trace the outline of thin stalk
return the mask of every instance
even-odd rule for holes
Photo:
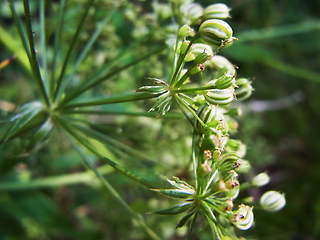
[[[195,127],[194,122],[192,118],[190,116],[185,110],[182,104],[175,98],[173,98],[177,104],[184,115],[189,122],[193,127]]]
[[[107,104],[120,103],[134,101],[158,97],[160,94],[141,93],[137,92],[139,93],[130,93],[117,96],[111,96],[111,97],[94,100],[88,101],[87,102],[73,103],[58,108],[59,110],[61,109],[63,110],[72,108],[83,107],[94,106]]]
[[[61,88],[64,89],[68,84],[68,83],[73,77],[78,67],[83,61],[86,57],[90,49],[102,32],[103,29],[106,24],[112,17],[114,12],[112,12],[109,16],[104,19],[104,20],[97,24],[97,27],[85,45],[82,49],[75,62],[70,73],[67,77],[64,84]]]
[[[48,82],[48,74],[47,57],[46,40],[45,21],[45,0],[40,0],[40,5],[39,9],[40,9],[39,13],[40,23],[40,48],[41,56],[42,56],[40,60],[41,60],[41,64],[43,69],[43,79],[46,90],[47,88],[46,92],[48,92],[48,87],[49,89]]]
[[[187,238],[185,239],[190,240],[191,240],[191,234],[194,226],[196,222],[196,220],[198,216],[198,212],[197,211],[194,215],[194,216],[190,224],[190,226],[187,234]]]
[[[60,0],[59,9],[58,8],[57,19],[58,19],[57,26],[55,29],[54,37],[55,35],[54,42],[53,56],[52,63],[52,68],[50,82],[50,96],[52,102],[54,98],[55,86],[55,79],[56,75],[55,75],[57,70],[56,67],[58,59],[58,56],[61,38],[62,29],[62,25],[64,20],[65,14],[65,4],[66,0]]]
[[[31,55],[31,64],[33,72],[33,74],[38,85],[40,90],[41,95],[45,102],[47,106],[50,106],[50,103],[49,98],[46,91],[43,80],[41,76],[39,64],[38,64],[36,56],[36,50],[34,45],[33,32],[31,24],[31,18],[30,14],[29,1],[27,0],[23,0],[26,20],[26,25],[27,33],[29,41],[29,47]]]
[[[192,138],[192,158],[194,174],[195,182],[195,186],[197,192],[198,187],[198,183],[197,168],[196,151],[196,134],[194,130]]]
[[[69,61],[71,54],[73,51],[75,47],[77,42],[79,39],[79,35],[81,31],[85,21],[88,15],[89,11],[95,0],[89,0],[89,1],[85,7],[85,11],[80,20],[75,34],[74,35],[71,43],[65,58],[62,67],[62,69],[59,76],[54,90],[53,99],[55,101],[59,91],[60,86],[61,88],[61,83],[64,77],[65,71]]]
[[[207,127],[205,123],[203,122],[195,112],[184,99],[183,99],[177,95],[176,97],[183,107],[184,107],[198,120],[201,125],[205,128]]]
[[[212,85],[210,85],[206,86],[193,88],[187,88],[177,89],[171,90],[171,92],[178,93],[189,93],[200,94],[207,90],[214,89],[216,89],[216,87]]]
[[[61,175],[34,179],[27,181],[4,182],[0,183],[0,191],[23,191],[32,189],[45,188],[50,188],[62,186],[78,184],[83,183],[88,184],[93,183],[95,178],[92,174],[92,170],[78,173],[72,173]],[[112,168],[109,166],[98,167],[98,171],[103,175],[105,175],[112,172]]]
[[[98,110],[65,110],[67,111],[62,110],[61,112],[64,114],[72,114],[91,115],[122,115],[139,117],[158,118],[158,114],[154,112],[142,112],[124,111],[120,111]],[[169,112],[162,116],[161,117],[161,118],[170,119],[180,119],[184,117],[179,113],[171,113]]]
[[[31,58],[30,51],[28,46],[28,42],[26,34],[24,30],[24,28],[19,16],[17,14],[14,5],[15,4],[11,1],[13,0],[8,0],[10,9],[12,13],[13,19],[16,25],[23,45],[27,55],[30,63],[31,63]]]
[[[75,142],[69,136],[68,138],[69,140],[73,146],[79,154],[83,159],[88,168],[92,170],[105,188],[120,205],[130,214],[132,218],[138,222],[138,223],[149,236],[151,239],[160,240],[160,239],[146,224],[143,218],[138,214],[133,211],[130,207],[123,199],[120,195],[112,186],[103,176],[99,171],[97,167],[93,164]]]
[[[94,78],[87,84],[82,87],[81,87],[69,95],[68,95],[61,101],[60,106],[61,106],[67,103],[81,94],[89,89],[94,87],[104,81],[110,78],[124,70],[133,66],[140,62],[141,62],[149,58],[149,57],[162,51],[165,48],[161,48],[154,51],[153,51],[124,65],[120,67],[115,68],[109,72],[102,75]]]
[[[184,54],[179,54],[179,57],[176,65],[172,75],[170,79],[169,86],[170,86],[174,85],[177,79],[177,77],[182,68],[183,68],[184,64],[184,60],[187,54],[191,47],[191,46],[196,39],[197,37],[197,35],[195,35],[190,42]]]
[[[104,160],[105,161],[116,170],[122,174],[128,177],[138,183],[148,187],[149,188],[157,188],[157,187],[138,176],[127,170],[122,167],[115,162],[110,159],[106,157],[101,155],[94,147],[91,143],[88,142],[85,137],[80,135],[76,132],[73,130],[72,126],[71,126],[61,119],[57,117],[56,119],[62,128],[74,138],[82,145],[94,154],[99,158]]]

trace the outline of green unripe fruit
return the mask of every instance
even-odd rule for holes
[[[218,89],[225,89],[231,87],[235,82],[235,80],[234,76],[232,76],[227,74],[225,75],[224,75],[220,77],[215,81],[214,86]]]
[[[210,19],[225,19],[230,17],[230,13],[229,15],[230,9],[226,5],[221,3],[216,3],[218,4],[214,4],[210,5],[204,9],[203,15],[203,19],[205,20]]]
[[[199,107],[198,114],[199,118],[207,125],[208,124],[213,120],[216,114],[216,107],[210,104],[211,105],[207,105],[206,103],[206,105],[200,108]],[[206,132],[206,129],[201,125],[199,121],[197,121],[195,125],[195,129],[200,133],[202,133],[202,134]]]
[[[199,32],[202,39],[205,42],[213,45],[220,46],[226,42],[232,41],[232,37],[233,31],[229,24],[222,20],[215,19],[211,19],[204,22],[200,25]]]
[[[286,202],[284,194],[282,194],[276,191],[269,191],[265,193],[264,193],[260,199],[260,203],[263,209],[264,209],[267,211],[273,212],[277,211],[281,209],[285,206]]]
[[[237,99],[241,101],[242,100],[244,100],[250,97],[252,93],[253,89],[251,85],[251,83],[248,79],[244,78],[239,78],[241,79],[237,79],[235,83],[235,84],[239,87],[235,89],[235,94]]]
[[[234,98],[234,94],[233,90],[229,89],[213,89],[211,90],[210,90],[204,95],[207,102],[212,104],[221,105],[229,104]]]
[[[178,34],[179,36],[183,37],[194,36],[194,34],[195,34],[193,29],[188,25],[184,24],[186,25],[184,25],[181,27],[180,28]]]

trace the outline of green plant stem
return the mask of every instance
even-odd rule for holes
[[[51,75],[49,84],[50,86],[50,98],[53,103],[55,88],[55,80],[56,75],[57,67],[56,67],[58,59],[58,54],[60,45],[62,29],[62,25],[64,20],[65,14],[65,4],[66,0],[60,0],[59,9],[58,8],[57,19],[57,25],[55,29],[54,36],[54,41],[53,54],[52,63],[51,70],[52,68]]]
[[[97,110],[70,110],[62,111],[64,110],[60,111],[64,114],[72,114],[91,115],[122,115],[139,117],[158,118],[158,114],[154,112],[141,112],[125,111],[121,111]],[[161,117],[161,118],[170,119],[181,119],[183,118],[182,114],[169,112],[162,116]]]
[[[30,14],[29,1],[27,0],[23,0],[26,20],[26,25],[27,33],[29,41],[29,45],[31,56],[30,62],[32,67],[33,73],[34,76],[37,83],[38,84],[41,95],[47,106],[50,106],[50,102],[44,84],[43,80],[41,76],[39,65],[37,61],[36,54],[36,50],[34,45],[33,32],[31,24],[31,18]]]
[[[177,63],[176,62],[175,67],[172,75],[169,82],[169,86],[174,86],[176,81],[177,81],[177,77],[182,68],[183,68],[184,64],[184,60],[186,56],[187,55],[189,50],[190,50],[191,46],[198,36],[199,35],[195,35],[190,42],[184,54],[179,54],[179,57]]]
[[[64,98],[59,105],[62,106],[64,105],[81,94],[89,89],[94,87],[104,81],[114,76],[122,71],[135,65],[138,63],[143,61],[147,59],[151,56],[160,53],[164,49],[163,47],[144,55],[139,58],[133,60],[127,64],[124,65],[119,67],[116,67],[109,72],[104,74],[101,76],[95,77],[87,84],[85,84],[81,87],[72,93],[71,93]]]
[[[45,0],[40,0],[40,4],[39,8],[40,8],[39,14],[40,22],[40,46],[41,58],[41,62],[43,70],[43,78],[45,87],[47,90],[46,92],[48,93],[49,86],[48,85],[48,74],[47,57],[46,40],[45,21]]]
[[[198,120],[201,125],[205,128],[207,127],[205,123],[203,122],[195,112],[188,104],[187,102],[177,95],[176,98],[181,104],[184,107]]]
[[[85,11],[82,16],[80,21],[79,22],[77,29],[74,35],[71,43],[63,63],[62,68],[62,69],[58,78],[56,84],[54,91],[53,97],[53,101],[55,101],[57,97],[59,90],[60,86],[61,88],[61,83],[64,77],[66,68],[68,64],[71,54],[73,51],[75,47],[77,42],[79,39],[79,35],[81,31],[85,21],[88,15],[89,11],[95,0],[89,0],[84,8],[85,8]]]
[[[138,93],[130,93],[117,96],[113,96],[106,98],[102,98],[85,102],[75,103],[71,103],[67,105],[57,108],[58,110],[62,109],[63,110],[72,108],[83,107],[94,106],[107,104],[120,103],[134,101],[146,99],[155,98],[159,96],[161,94],[142,93],[136,92]]]
[[[30,63],[31,63],[31,59],[30,50],[29,50],[27,37],[25,32],[24,29],[23,25],[19,17],[16,12],[14,5],[15,4],[11,1],[13,0],[8,0],[10,9],[11,9],[12,16],[15,23],[17,27],[18,32],[20,36],[23,46],[28,57]],[[1,37],[2,39],[2,34]]]
[[[195,131],[193,131],[192,142],[192,157],[193,167],[195,182],[195,188],[197,192],[198,190],[198,183],[197,168],[196,151],[196,135],[197,135]]]
[[[105,188],[124,209],[130,214],[132,218],[138,222],[138,223],[151,238],[151,239],[160,240],[160,239],[146,224],[144,220],[139,214],[135,213],[119,194],[112,186],[103,176],[99,171],[99,170],[90,160],[72,139],[68,137],[70,142],[82,158],[84,161],[87,167],[93,171],[96,176],[100,180],[102,184]]]
[[[201,94],[205,92],[206,90],[215,89],[216,89],[216,87],[212,85],[210,85],[206,86],[193,88],[187,88],[175,89],[171,90],[171,92],[176,93],[186,93]]]
[[[78,173],[70,173],[68,174],[49,177],[33,179],[24,181],[4,182],[0,183],[0,191],[21,191],[33,189],[44,188],[49,188],[63,186],[83,183],[88,184],[92,183],[96,177],[93,175],[91,169],[90,171],[86,171]],[[103,175],[105,175],[113,171],[110,166],[98,167],[98,171]]]
[[[80,135],[75,131],[74,131],[72,126],[71,126],[62,119],[61,120],[59,117],[55,117],[61,127],[74,138],[82,145],[94,154],[99,158],[104,160],[106,162],[116,170],[122,174],[128,177],[138,183],[148,187],[149,188],[157,188],[157,187],[138,176],[127,170],[122,167],[115,162],[104,156],[97,151],[92,144],[87,141],[85,137]]]

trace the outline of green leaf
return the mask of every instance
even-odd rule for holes
[[[167,215],[172,215],[181,213],[188,210],[189,209],[193,206],[192,202],[186,202],[188,203],[184,203],[165,209],[152,212],[156,214]]]

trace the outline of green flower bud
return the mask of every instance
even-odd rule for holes
[[[198,64],[192,68],[189,73],[190,75],[190,76],[200,72],[204,71],[205,67],[203,64]],[[200,61],[199,58],[198,61]]]
[[[233,90],[229,89],[211,89],[204,95],[207,102],[212,104],[221,105],[229,104],[234,98],[234,94]]]
[[[179,36],[183,37],[194,36],[195,34],[194,30],[188,25],[186,24],[181,27],[180,28],[178,34]]]
[[[216,19],[210,19],[212,20],[207,20],[200,25],[199,32],[202,39],[204,41],[208,43],[216,46],[220,46],[224,44],[226,42],[232,42],[232,36],[233,32],[231,27],[225,21]]]
[[[265,185],[269,183],[270,179],[269,175],[265,172],[263,172],[257,175],[251,180],[251,184],[255,186],[260,187]]]
[[[239,209],[235,212],[231,220],[235,226],[241,230],[246,230],[250,228],[252,226],[254,218],[252,207],[247,206],[243,204],[241,204],[240,206],[239,204]]]
[[[251,96],[253,89],[251,85],[251,83],[248,79],[244,78],[239,78],[241,79],[237,79],[235,83],[235,84],[239,87],[235,89],[235,94],[237,99],[241,101],[246,99]]]
[[[229,18],[231,17],[229,13],[231,9],[226,6],[227,5],[220,3],[216,3],[218,4],[214,4],[210,5],[204,9],[203,15],[203,19],[205,20],[210,19],[224,19]]]
[[[260,199],[260,205],[263,206],[261,207],[267,211],[272,212],[273,212],[277,211],[281,209],[285,206],[286,202],[284,194],[282,194],[276,191],[267,191],[269,192],[265,192]]]

